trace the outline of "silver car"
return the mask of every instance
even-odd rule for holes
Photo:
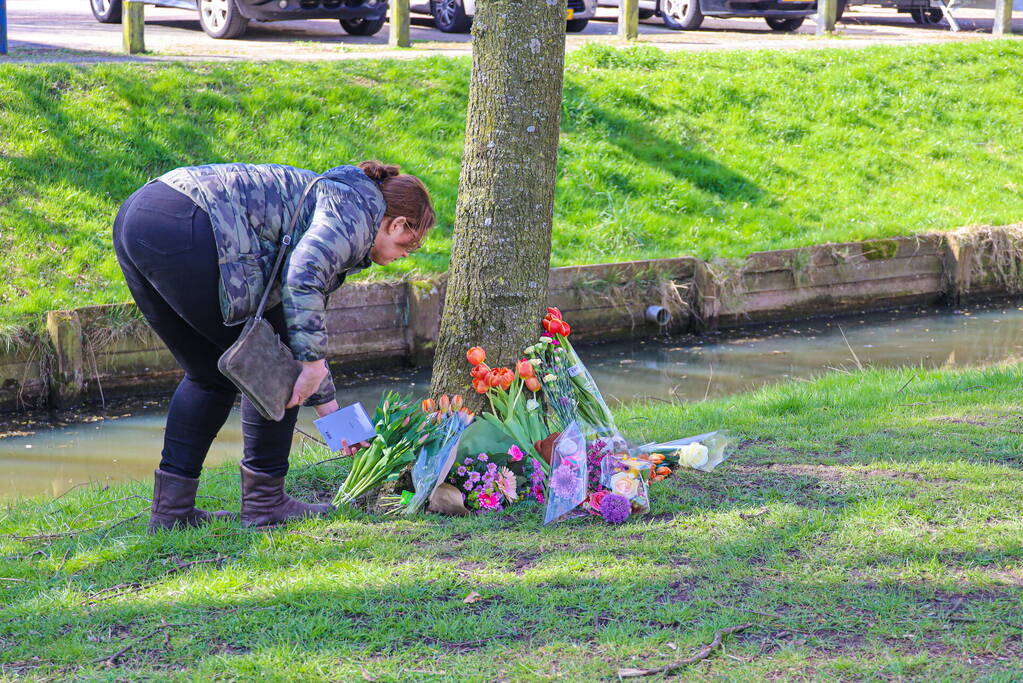
[[[659,14],[667,28],[674,30],[694,30],[699,28],[705,16],[724,18],[735,17],[763,17],[771,29],[777,31],[794,31],[802,25],[806,17],[816,13],[816,0],[639,0],[639,17],[644,20]],[[598,0],[601,6],[619,7],[619,0]],[[844,2],[840,2],[840,7],[844,7]]]
[[[475,0],[410,0],[410,12],[432,15],[438,30],[449,33],[464,33],[469,31],[475,11]],[[567,32],[581,32],[592,18],[596,15],[597,0],[568,0],[566,26]]]

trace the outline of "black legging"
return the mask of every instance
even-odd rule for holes
[[[158,180],[139,188],[122,206],[114,222],[113,239],[116,255],[129,289],[143,315],[186,373],[170,401],[160,470],[197,479],[211,444],[227,418],[239,391],[217,368],[220,355],[237,339],[243,325],[225,326],[219,302],[219,275],[217,250],[209,215],[189,198]],[[288,409],[280,423],[264,419],[244,396],[241,403],[243,442],[243,462],[249,469],[282,477],[288,470],[288,457],[299,408]],[[264,314],[286,343],[288,333],[280,304]]]

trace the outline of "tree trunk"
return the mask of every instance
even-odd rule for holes
[[[484,346],[490,366],[511,365],[538,335],[547,295],[564,62],[566,0],[479,0],[473,25],[473,66],[448,286],[434,365],[432,393],[462,393],[472,400],[466,351],[473,346]]]

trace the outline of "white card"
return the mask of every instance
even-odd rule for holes
[[[360,403],[355,403],[314,421],[315,425],[332,451],[339,451],[341,447],[341,441],[345,441],[351,446],[375,437],[376,433],[372,422]]]

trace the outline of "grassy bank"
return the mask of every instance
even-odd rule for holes
[[[681,255],[738,256],[752,251],[1018,220],[1023,216],[1023,133],[1019,116],[1023,47],[1014,41],[901,48],[667,55],[650,47],[621,52],[594,44],[568,56],[553,260],[558,265]],[[436,58],[410,61],[373,60],[323,64],[0,65],[0,270],[0,324],[10,325],[50,309],[127,299],[107,236],[119,202],[149,178],[180,165],[227,161],[278,162],[319,169],[372,156],[395,162],[424,177],[436,197],[441,225],[422,253],[399,267],[428,273],[445,271],[462,143],[469,60]]]
[[[266,678],[276,680],[595,680],[612,678],[617,667],[657,665],[688,656],[710,641],[715,630],[749,621],[754,626],[726,640],[725,649],[686,673],[687,680],[826,680],[1015,681],[1023,677],[1023,439],[1019,431],[1021,366],[967,372],[875,371],[774,387],[749,395],[682,407],[661,404],[631,408],[620,416],[634,437],[663,439],[729,425],[744,438],[740,449],[716,472],[677,475],[654,487],[652,515],[614,528],[586,519],[542,529],[539,508],[527,503],[481,519],[385,518],[346,513],[269,532],[251,532],[229,524],[150,537],[143,534],[147,484],[74,491],[55,501],[11,503],[0,518],[0,677],[112,679]],[[308,495],[327,494],[340,479],[336,463],[293,466],[291,487]],[[237,476],[229,468],[207,472],[201,492],[209,503],[237,507]],[[475,590],[482,598],[468,605],[462,599]]]

